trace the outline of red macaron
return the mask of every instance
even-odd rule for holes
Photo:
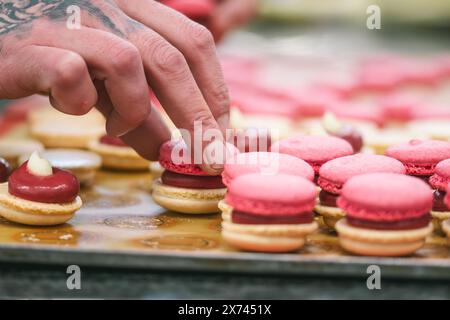
[[[419,176],[428,176],[433,174],[436,166],[441,161],[450,158],[450,142],[434,140],[412,140],[407,143],[400,144],[389,147],[386,151],[385,154],[402,162],[406,168],[407,174]]]
[[[312,181],[314,178],[314,172],[311,166],[306,162],[300,159],[290,155],[271,152],[251,152],[249,153],[243,153],[239,154],[226,163],[222,174],[224,185],[229,185],[234,179],[240,176],[252,173],[260,173],[264,175],[284,174],[288,174],[302,177]]]
[[[212,176],[202,170],[199,165],[191,163],[191,158],[187,156],[189,152],[185,143],[181,140],[170,140],[163,144],[160,149],[160,154],[159,161],[161,165],[165,170],[161,177],[161,181],[166,185],[181,188],[208,189],[225,188],[221,176]]]
[[[193,163],[194,162],[187,147],[187,146],[183,140],[169,140],[161,145],[160,149],[159,158],[159,162],[163,168],[169,171],[185,175],[207,176],[208,174],[201,169],[200,165]]]
[[[346,141],[337,137],[327,136],[294,136],[294,137],[282,140],[272,145],[271,150],[273,152],[277,152],[294,156],[304,160],[311,165],[317,174],[321,165],[328,161],[336,158],[353,154],[353,147]]]

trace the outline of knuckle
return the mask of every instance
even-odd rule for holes
[[[209,110],[203,110],[203,109],[195,112],[194,121],[193,125],[195,125],[195,123],[200,123],[205,127],[213,127],[214,125],[214,120]]]
[[[138,49],[134,46],[130,44],[122,44],[112,49],[112,56],[111,67],[114,72],[119,75],[134,73],[139,68],[142,63],[140,54]]]
[[[81,57],[75,53],[67,53],[64,58],[60,60],[60,61],[55,67],[55,75],[58,85],[65,86],[70,86],[78,84],[80,79],[84,74],[87,70],[86,65]]]
[[[178,78],[186,75],[188,68],[187,63],[183,55],[176,49],[169,44],[164,43],[159,45],[158,46],[154,53],[154,57],[153,61],[158,72],[165,74],[169,76]]]
[[[126,119],[128,124],[135,127],[137,126],[147,119],[150,114],[150,108],[146,108],[142,107],[138,108],[127,114],[127,119]]]
[[[191,38],[191,42],[193,47],[196,51],[201,53],[210,51],[214,48],[215,44],[214,43],[214,39],[211,32],[205,27],[197,23],[191,21],[189,24],[188,33]]]

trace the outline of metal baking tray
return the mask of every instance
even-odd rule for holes
[[[165,211],[152,201],[150,191],[152,177],[150,173],[129,174],[100,171],[93,187],[82,190],[81,196],[84,202],[83,208],[78,212],[74,219],[63,225],[54,227],[28,227],[0,220],[0,262],[32,264],[47,264],[63,265],[76,264],[86,266],[116,268],[130,268],[160,270],[186,270],[204,272],[297,275],[348,276],[365,275],[368,265],[377,265],[382,268],[384,277],[416,279],[450,279],[450,253],[447,240],[444,235],[435,234],[427,239],[426,245],[413,256],[401,258],[358,257],[347,254],[340,248],[336,234],[325,229],[320,230],[308,238],[307,245],[298,252],[287,254],[272,254],[240,252],[226,245],[220,238],[220,215],[183,215]]]

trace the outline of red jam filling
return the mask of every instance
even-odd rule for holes
[[[355,227],[361,228],[381,230],[406,230],[417,229],[425,227],[430,223],[431,217],[428,213],[420,217],[399,221],[382,221],[384,222],[377,221],[373,221],[365,220],[347,216],[347,222],[351,225]]]
[[[319,196],[320,204],[325,206],[332,207],[337,207],[337,203],[336,202],[339,196],[340,195],[333,194],[328,192],[324,190],[321,190],[319,194]]]
[[[53,172],[52,175],[46,176],[37,176],[28,171],[27,166],[28,162],[26,162],[13,172],[9,178],[8,188],[10,194],[22,199],[44,203],[59,203],[57,204],[69,203],[75,200],[79,192],[79,183],[76,177],[70,173],[61,169],[53,168]]]
[[[105,135],[100,138],[100,143],[114,146],[123,147],[129,147],[119,138],[106,135]]]
[[[189,175],[185,175],[165,170],[161,177],[163,184],[170,186],[182,188],[203,189],[215,189],[226,188],[222,181],[222,176],[205,176]]]
[[[450,210],[445,203],[444,200],[446,193],[445,191],[435,190],[433,195],[434,197],[433,202],[433,206],[432,210],[434,211],[443,212],[450,211]]]
[[[302,213],[295,215],[284,216],[280,215],[266,216],[257,215],[249,213],[237,211],[233,211],[231,217],[232,223],[243,224],[250,224],[254,225],[263,224],[308,224],[312,222],[314,218],[314,214],[311,212]]]
[[[6,182],[7,181],[9,176],[11,173],[11,168],[9,164],[5,159],[1,158],[0,159],[0,183]]]

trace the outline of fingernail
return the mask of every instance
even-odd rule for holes
[[[209,174],[216,175],[220,174],[223,170],[225,160],[224,151],[225,150],[224,145],[222,141],[215,140],[207,145],[203,153],[203,158],[202,169]]]
[[[202,167],[203,170],[208,173],[213,175],[217,175],[221,173],[224,169],[224,165],[229,158],[235,155],[239,152],[234,145],[220,141],[213,141],[205,148],[204,155],[204,161]]]

